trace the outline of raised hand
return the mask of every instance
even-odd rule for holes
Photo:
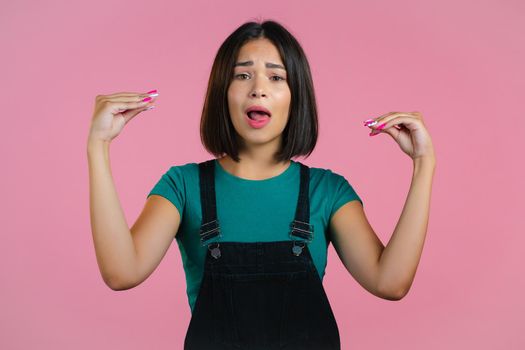
[[[414,160],[421,158],[428,158],[435,159],[435,154],[431,138],[424,124],[421,112],[390,112],[382,116],[364,121],[364,126],[370,127],[373,131],[368,135],[373,136],[382,133],[389,134],[398,144],[402,150]]]
[[[95,101],[95,105],[89,133],[88,142],[93,140],[109,142],[119,135],[125,125],[132,119],[141,112],[154,107],[153,103],[158,95],[157,90],[153,90],[144,94],[129,92],[121,92],[108,95],[97,95]]]

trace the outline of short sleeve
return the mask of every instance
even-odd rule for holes
[[[334,190],[334,194],[332,202],[332,209],[330,213],[330,219],[336,213],[339,208],[350,201],[357,200],[363,205],[363,202],[354,189],[351,184],[347,181],[345,177],[335,173],[331,172],[331,182],[333,185]]]
[[[148,199],[153,194],[162,196],[171,202],[178,210],[182,220],[185,202],[185,190],[184,179],[182,171],[180,167],[172,166],[167,172],[163,174],[159,180],[154,186],[147,196]]]

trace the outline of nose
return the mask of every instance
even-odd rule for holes
[[[258,96],[262,97],[266,97],[266,93],[260,88],[256,88],[251,92],[251,96],[254,97],[258,97]]]
[[[255,78],[254,77],[254,81],[253,88],[250,95],[252,97],[266,97],[266,89],[261,81],[263,79]]]

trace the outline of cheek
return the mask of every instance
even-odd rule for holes
[[[232,95],[231,90],[232,89],[228,90],[227,98],[228,102],[228,106],[230,113],[235,113],[235,107],[236,103],[235,102],[235,98],[233,94]]]
[[[280,103],[281,101],[280,105],[283,112],[288,113],[291,102],[291,95],[289,90],[287,91],[282,91],[282,92],[279,97]]]
[[[227,94],[228,102],[229,107],[233,109],[236,107],[234,106],[238,106],[240,100],[238,91],[237,90],[234,86],[230,86],[230,87]]]

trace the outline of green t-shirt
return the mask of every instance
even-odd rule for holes
[[[240,178],[224,170],[219,162],[215,159],[215,185],[217,209],[217,215],[220,225],[222,237],[210,239],[208,243],[217,241],[228,242],[261,242],[289,240],[290,224],[294,218],[299,193],[300,167],[298,162],[291,160],[291,165],[282,173],[272,178],[261,180],[252,180]],[[197,163],[188,163],[183,165],[170,167],[155,185],[148,195],[160,195],[169,200],[179,210],[181,221],[176,237],[180,251],[186,278],[188,302],[192,313],[201,284],[207,247],[201,246],[199,232],[202,218],[199,181],[199,168]],[[314,228],[313,240],[309,244],[309,249],[317,271],[322,281],[327,261],[327,250],[330,239],[329,223],[332,216],[342,205],[353,200],[362,201],[353,188],[344,177],[327,169],[310,167],[309,197],[310,201],[310,223]]]

